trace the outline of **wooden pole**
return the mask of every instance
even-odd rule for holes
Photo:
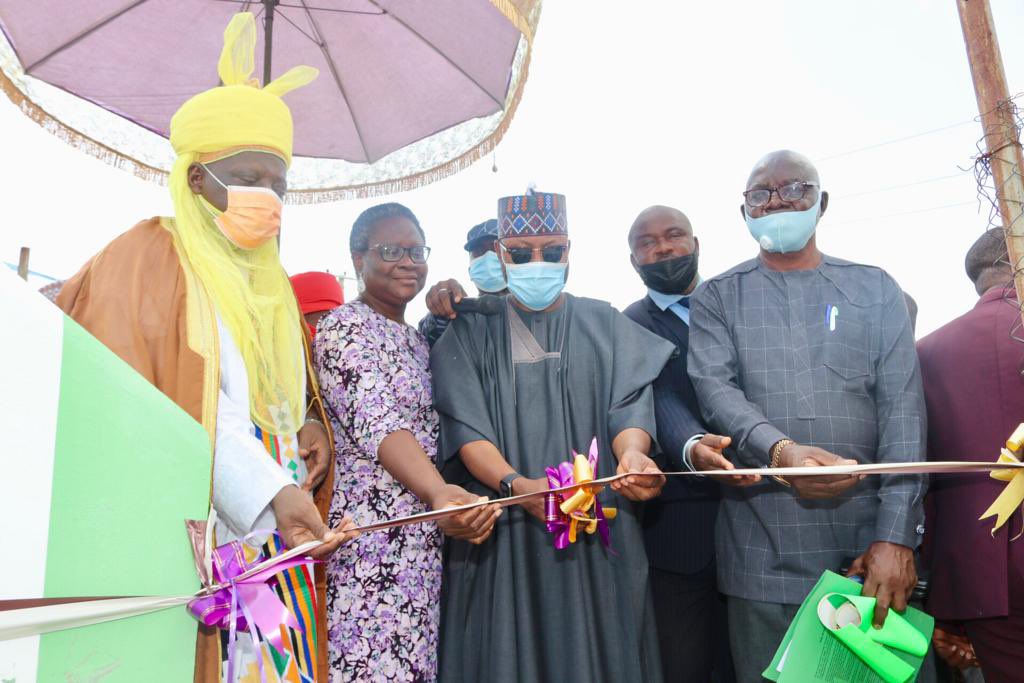
[[[1004,71],[990,7],[988,0],[956,0],[978,105],[981,117],[1001,219],[1006,236],[1009,259],[1014,271],[1014,278],[1018,301],[1024,303],[1024,209],[1024,160]]]
[[[18,268],[17,273],[23,280],[27,280],[29,272],[29,261],[30,249],[27,247],[21,247],[20,251]]]

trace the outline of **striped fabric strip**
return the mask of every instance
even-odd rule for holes
[[[326,671],[318,678],[316,674],[316,633],[315,618],[316,610],[315,593],[312,572],[305,565],[276,574],[271,585],[288,610],[293,614],[302,630],[298,631],[282,626],[282,644],[285,652],[282,656],[269,646],[264,646],[264,662],[271,662],[281,683],[314,683],[318,680],[327,681]],[[272,459],[284,468],[287,464],[282,453],[282,442],[278,436],[266,433],[256,426],[256,435]],[[282,554],[287,548],[277,535],[273,535],[261,548],[264,557],[269,558]],[[226,658],[226,638],[222,635],[222,653]]]
[[[256,436],[260,439],[268,453],[279,465],[283,465],[280,453],[280,444],[276,435],[266,433],[256,425]]]
[[[295,617],[301,628],[301,632],[289,629],[286,645],[299,665],[304,680],[314,681],[316,644],[315,613],[315,596],[311,574],[306,567],[302,566],[277,574],[273,586],[282,601]],[[281,554],[287,549],[277,536],[272,536],[264,547],[264,552],[268,558]]]

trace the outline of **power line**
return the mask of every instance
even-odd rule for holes
[[[966,202],[961,202],[932,207],[929,207],[879,216],[867,217],[831,223],[828,225],[833,226],[844,225],[863,222],[880,220],[909,215],[942,210],[969,205],[976,205],[975,201],[968,201]]]
[[[977,121],[973,118],[945,126],[886,141],[881,142],[816,159],[815,162],[818,163],[874,149],[889,145],[898,143],[973,123]]]
[[[889,186],[848,194],[835,196],[834,199],[843,199],[873,194],[893,190],[906,188],[949,179],[963,177],[962,173],[953,174],[935,177],[903,184]]]

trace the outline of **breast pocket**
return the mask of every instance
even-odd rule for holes
[[[823,332],[822,347],[822,363],[827,375],[827,383],[831,388],[869,394],[874,372],[872,360],[872,326],[864,311],[848,303],[845,308],[830,324],[826,322]]]

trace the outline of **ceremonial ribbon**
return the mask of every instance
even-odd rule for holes
[[[582,486],[594,481],[598,460],[597,439],[593,438],[588,456],[573,452],[573,462],[562,462],[556,467],[547,467],[546,471],[550,492],[545,495],[545,518],[547,530],[554,535],[554,544],[557,549],[563,549],[576,541],[578,529],[581,525],[587,534],[599,533],[601,541],[606,548],[610,545],[610,533],[606,519],[613,519],[618,511],[614,508],[603,508],[596,496],[604,486]]]
[[[532,493],[444,508],[376,522],[358,527],[353,530],[363,533],[438,520],[470,510],[491,505],[502,507],[517,505],[538,497],[575,491],[579,489],[595,489],[627,477],[650,476],[695,476],[776,475],[781,477],[836,475],[927,474],[980,472],[1002,473],[1001,479],[1011,479],[1009,488],[1023,485],[1024,461],[1001,459],[997,462],[945,461],[777,468],[759,468],[690,472],[640,473],[632,472]],[[186,604],[195,598],[215,592],[226,586],[216,584],[193,595],[92,598],[50,598],[0,601],[0,641],[95,624],[154,612]],[[234,579],[234,584],[247,584],[249,579],[258,574],[264,582],[274,574],[292,565],[288,562],[322,545],[323,541],[311,541],[255,565]]]
[[[277,532],[253,531],[241,541],[234,541],[220,546],[212,552],[212,573],[215,584],[190,601],[187,606],[189,613],[204,625],[228,630],[228,681],[234,682],[238,631],[249,632],[254,645],[261,681],[265,681],[261,643],[263,637],[279,653],[284,653],[281,635],[281,626],[302,630],[295,618],[274,592],[268,582],[274,574],[314,561],[307,557],[294,557],[268,565],[260,552],[252,562],[245,559],[244,546],[252,537]]]

